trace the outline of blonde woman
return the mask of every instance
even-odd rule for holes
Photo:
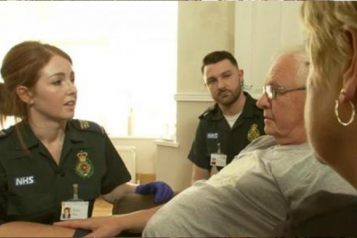
[[[319,160],[333,168],[357,190],[357,121],[355,117],[357,102],[357,2],[351,1],[336,2],[330,1],[308,1],[303,3],[301,12],[307,38],[307,46],[311,62],[311,66],[305,112],[306,125],[309,139]],[[357,197],[326,193],[319,193],[309,198],[301,208],[292,212],[290,222],[286,232],[290,235],[328,236],[357,235]]]

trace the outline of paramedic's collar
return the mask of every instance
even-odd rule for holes
[[[28,123],[24,121],[23,121],[16,125],[20,131],[21,135],[20,135],[27,149],[29,149],[39,145],[40,143],[39,139],[36,137],[33,131]],[[84,135],[81,135],[77,133],[69,133],[70,138],[69,139],[73,142],[75,143],[80,142],[84,142],[85,140]],[[15,149],[18,150],[23,150],[23,145],[21,145],[21,143],[17,138]],[[69,132],[73,131],[73,128],[70,122],[70,120],[67,124],[67,132]],[[13,133],[15,133],[16,129],[17,128],[13,128]],[[15,137],[17,137],[16,134]]]

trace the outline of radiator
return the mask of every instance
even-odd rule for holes
[[[126,166],[128,170],[131,175],[131,181],[129,182],[136,183],[136,147],[134,146],[115,146],[115,147]]]

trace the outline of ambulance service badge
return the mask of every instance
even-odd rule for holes
[[[83,178],[89,178],[93,175],[94,171],[93,163],[92,163],[88,157],[88,153],[87,152],[79,151],[81,152],[77,153],[77,158],[78,160],[76,164],[75,169],[77,175]]]
[[[248,141],[250,141],[251,142],[260,136],[260,133],[258,129],[258,125],[256,124],[252,124],[250,130],[249,129],[247,137]]]

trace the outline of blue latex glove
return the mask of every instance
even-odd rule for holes
[[[152,182],[140,185],[136,187],[135,193],[145,195],[153,194],[155,195],[154,200],[155,203],[163,203],[167,201],[172,198],[173,194],[173,192],[169,185],[163,182],[159,181],[155,182]]]

